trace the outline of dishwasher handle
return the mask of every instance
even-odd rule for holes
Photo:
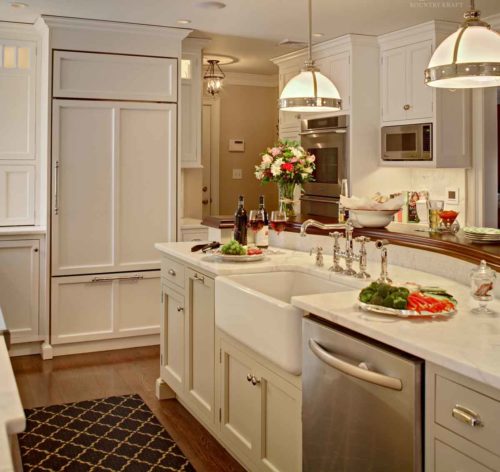
[[[313,339],[309,339],[309,346],[312,352],[321,360],[328,365],[340,371],[341,372],[356,378],[385,388],[400,391],[402,390],[402,381],[399,379],[374,372],[362,367],[357,366],[344,361],[334,356],[325,350]]]

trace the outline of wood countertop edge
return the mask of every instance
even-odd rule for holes
[[[363,228],[354,230],[354,236],[367,236],[373,240],[380,239],[386,239],[389,243],[414,249],[424,250],[456,258],[471,263],[477,264],[484,259],[495,271],[500,271],[500,246],[489,245],[488,250],[484,250],[480,245],[476,246],[470,243],[461,241],[458,237],[456,241],[448,239],[455,237],[450,235],[431,235],[425,231],[418,235],[415,231],[402,231],[373,228]],[[233,227],[233,216],[211,216],[203,219],[202,224],[213,228],[224,229],[229,229]],[[298,216],[294,221],[288,222],[285,231],[299,233],[301,224],[308,216]],[[321,230],[317,228],[309,227],[307,233],[317,235],[328,235],[328,231]],[[313,218],[321,221],[330,223],[335,221],[331,218]],[[497,249],[498,255],[493,252]]]

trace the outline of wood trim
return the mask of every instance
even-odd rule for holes
[[[500,245],[488,245],[474,244],[468,241],[460,231],[457,235],[445,234],[436,234],[420,231],[413,228],[394,227],[389,229],[383,228],[369,228],[355,229],[354,236],[367,236],[373,240],[380,239],[386,239],[392,244],[441,254],[476,264],[484,259],[495,271],[500,271]],[[233,227],[233,216],[210,216],[203,219],[202,224],[209,227],[221,229],[228,229]],[[285,231],[299,233],[302,222],[307,219],[307,215],[299,215],[292,221],[288,222]],[[308,234],[327,236],[329,232],[314,228],[308,228]],[[313,218],[325,223],[335,223],[336,219],[316,216]]]

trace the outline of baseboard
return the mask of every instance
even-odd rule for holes
[[[11,344],[9,351],[9,356],[14,357],[32,355],[41,354],[41,347],[42,341],[35,341],[35,342]]]
[[[158,345],[160,344],[160,334],[153,334],[149,335],[104,340],[80,342],[67,344],[52,345],[54,356],[58,356],[76,354],[114,350],[131,348]]]

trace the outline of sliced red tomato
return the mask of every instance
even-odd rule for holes
[[[263,253],[264,252],[260,249],[256,248],[251,248],[247,250],[247,255],[251,256],[252,255],[259,255]]]

